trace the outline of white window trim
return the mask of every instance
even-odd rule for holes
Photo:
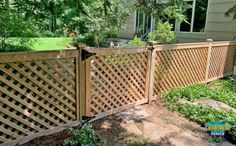
[[[208,2],[206,16],[205,28],[204,32],[193,32],[193,28],[195,15],[196,1],[197,0],[185,0],[188,1],[193,1],[192,12],[191,23],[190,30],[189,32],[185,31],[181,31],[180,28],[181,24],[180,22],[176,22],[176,26],[178,26],[177,29],[178,27],[178,31],[175,32],[186,34],[192,33],[193,34],[206,34],[207,28],[208,16],[209,4],[210,0],[208,0]]]
[[[135,10],[135,14],[134,19],[135,17],[134,24],[134,32],[138,31],[137,30],[137,26],[136,25],[139,20],[139,13],[137,16],[137,12],[139,11]],[[155,30],[155,20],[154,16],[151,16],[151,25],[150,23],[151,27],[150,25],[151,32]],[[145,17],[146,19],[146,15],[147,14],[143,13],[143,22],[142,26],[143,28],[147,27],[145,25],[146,21]],[[145,31],[145,30],[144,28],[142,33],[146,32]]]
[[[138,20],[137,19],[137,10],[135,10],[134,19],[134,33],[136,33],[136,24]]]

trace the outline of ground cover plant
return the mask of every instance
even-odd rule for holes
[[[209,85],[205,84],[197,84],[193,85],[183,88],[177,88],[173,89],[165,95],[165,103],[168,108],[172,110],[177,112],[193,121],[197,122],[203,126],[206,126],[207,122],[211,122],[220,121],[229,123],[231,125],[231,129],[227,132],[226,137],[227,138],[234,143],[236,142],[236,114],[232,111],[224,109],[215,109],[214,107],[205,105],[197,104],[193,104],[196,100],[201,99],[212,99],[217,100],[226,104],[234,108],[236,107],[236,81],[236,77],[230,77],[210,83]],[[184,103],[179,100],[183,100],[190,101]]]

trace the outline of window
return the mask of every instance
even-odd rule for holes
[[[143,33],[144,29],[143,26],[144,28],[144,16],[145,18],[144,13],[140,12],[137,12],[136,15],[136,32],[139,33]]]
[[[190,1],[186,2],[190,5],[190,7],[186,12],[185,14],[187,18],[188,23],[184,22],[183,21],[180,25],[180,31],[185,32],[205,32],[206,18],[207,16],[208,0],[192,0],[194,1]]]
[[[154,21],[152,16],[144,14],[143,12],[137,11],[136,14],[136,33],[139,33],[141,35],[147,35],[147,33],[151,32],[153,28],[153,23]]]

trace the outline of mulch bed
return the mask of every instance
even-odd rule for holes
[[[55,146],[61,144],[63,144],[65,140],[70,140],[76,137],[75,136],[72,132],[69,131],[69,130],[65,130],[63,131],[55,134],[49,135],[48,135],[36,138],[20,146]]]

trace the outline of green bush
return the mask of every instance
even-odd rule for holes
[[[142,38],[140,38],[136,36],[135,36],[133,40],[131,40],[128,44],[128,46],[144,46],[147,44],[145,42],[140,39]]]
[[[159,22],[157,25],[157,28],[155,32],[150,32],[148,35],[148,40],[151,41],[156,41],[158,43],[169,43],[175,39],[175,36],[173,31],[171,30],[173,27],[169,22],[165,22],[163,23]]]

